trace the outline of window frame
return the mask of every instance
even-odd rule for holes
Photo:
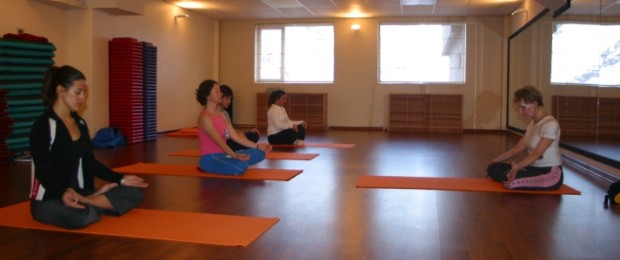
[[[255,52],[254,59],[254,82],[258,84],[333,84],[335,80],[335,37],[335,27],[334,23],[328,22],[320,22],[318,23],[293,23],[271,24],[257,24],[255,28],[255,41],[254,48]],[[287,80],[285,75],[286,71],[286,55],[285,51],[286,37],[285,31],[287,27],[321,27],[326,26],[331,28],[331,80],[320,80],[316,81],[308,80]],[[261,79],[261,57],[262,47],[261,32],[266,29],[277,29],[281,31],[280,60],[281,67],[279,79]]]
[[[555,31],[557,26],[562,24],[583,25],[597,26],[597,27],[613,25],[616,26],[620,26],[620,23],[616,22],[610,23],[604,23],[585,21],[560,21],[562,20],[552,22],[553,32],[550,39],[550,56],[549,67],[550,73],[549,80],[549,84],[555,86],[593,86],[607,88],[615,88],[619,86],[620,82],[617,84],[611,84],[601,83],[599,78],[596,83],[565,82],[554,81],[552,76],[554,71],[554,55],[555,53],[553,48],[554,44],[554,39]],[[600,62],[599,62],[597,71],[600,73],[602,71]],[[603,41],[602,36],[597,39],[599,43]],[[594,60],[594,56],[600,58],[600,54],[596,54],[591,57]],[[599,31],[599,35],[601,35],[601,31]]]
[[[467,81],[468,67],[467,68],[468,50],[468,28],[466,21],[450,22],[379,22],[378,26],[377,41],[378,46],[377,51],[377,82],[382,85],[397,85],[395,84],[404,85],[466,85]],[[458,25],[462,26],[463,32],[462,61],[460,62],[462,65],[462,81],[430,81],[426,80],[422,81],[397,80],[391,81],[382,80],[381,75],[382,65],[382,44],[381,31],[383,25],[408,25],[412,26],[429,25],[442,25],[440,26]]]

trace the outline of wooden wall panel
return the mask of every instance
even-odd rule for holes
[[[616,98],[600,98],[599,101],[598,133],[600,137],[620,137],[620,99]]]
[[[462,95],[442,95],[410,94],[389,94],[389,125],[388,127],[389,131],[438,132],[462,132]]]
[[[597,115],[597,97],[562,96],[552,96],[552,114],[559,122],[561,131],[563,136],[584,137],[589,137],[596,136],[597,130],[596,113]]]
[[[302,120],[306,122],[309,130],[324,130],[328,128],[327,121],[327,93],[287,93],[288,101],[284,107],[286,110],[290,119],[295,120]],[[257,93],[256,97],[257,99],[257,129],[262,132],[266,133],[267,126],[268,94],[266,93]]]
[[[552,96],[553,107],[552,114],[558,120],[563,136],[582,137],[610,137],[615,138],[620,137],[620,99],[614,98],[580,97],[578,96]]]
[[[257,93],[256,96],[256,128],[262,133],[266,133],[267,125],[267,114],[268,106],[267,108],[268,100],[268,94],[266,93]]]

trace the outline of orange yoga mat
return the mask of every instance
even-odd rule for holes
[[[304,153],[282,152],[275,152],[271,151],[266,153],[266,159],[301,160],[312,160],[320,154],[314,153]],[[200,151],[195,149],[189,149],[187,150],[183,150],[174,152],[169,154],[171,156],[200,157]]]
[[[549,191],[513,190],[505,188],[501,183],[485,178],[449,178],[427,177],[413,177],[391,176],[377,176],[368,175],[359,177],[356,188],[381,188],[404,189],[448,190],[451,191],[468,191],[491,192],[514,193],[546,194],[555,195],[567,194],[570,195],[579,195],[582,193],[567,185],[562,185],[560,189]]]
[[[143,174],[164,175],[187,176],[210,178],[243,179],[241,180],[263,180],[288,181],[299,174],[304,170],[273,169],[257,168],[247,169],[245,173],[241,175],[226,175],[203,172],[198,169],[196,165],[161,164],[151,163],[137,163],[131,165],[115,168],[114,170],[121,173],[130,174]]]
[[[82,234],[105,235],[123,237],[175,241],[214,245],[237,246],[247,246],[279,221],[279,218],[269,218],[186,212],[143,209],[134,209],[120,217],[102,215],[101,221],[92,224],[82,229],[68,230],[38,222],[33,219],[29,211],[29,202],[25,202],[0,208],[0,225],[5,226]]]
[[[183,128],[177,131],[167,133],[166,135],[168,136],[179,137],[197,137],[197,128],[195,127],[191,128]]]
[[[348,149],[352,148],[356,146],[356,144],[336,143],[312,143],[304,142],[304,144],[302,145],[271,145],[274,147],[309,147],[330,148],[339,148]]]
[[[174,131],[176,132],[171,132],[166,134],[166,136],[175,137],[196,137],[198,136],[196,132],[190,132]]]

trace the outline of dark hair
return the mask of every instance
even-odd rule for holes
[[[220,92],[222,93],[222,97],[233,97],[233,91],[228,85],[222,84],[224,85],[220,85]]]
[[[75,68],[67,65],[61,67],[53,66],[47,69],[45,73],[44,78],[42,85],[41,91],[43,103],[44,106],[48,107],[53,105],[57,98],[56,87],[60,85],[65,89],[67,89],[73,85],[74,81],[81,80],[86,80],[86,78],[82,72]]]
[[[215,84],[218,84],[218,82],[214,80],[209,79],[202,82],[196,90],[196,98],[199,103],[204,106],[207,102],[207,97],[210,93]]]
[[[516,103],[522,100],[526,103],[529,104],[535,102],[537,102],[538,106],[543,106],[542,94],[539,90],[530,85],[526,85],[514,93],[514,97],[513,101]]]
[[[267,105],[270,106],[276,102],[279,99],[283,96],[287,94],[286,93],[284,90],[275,90],[271,92],[269,97],[269,101]]]

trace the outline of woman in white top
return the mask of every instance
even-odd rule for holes
[[[519,113],[531,121],[524,135],[513,148],[505,152],[493,160],[487,169],[487,174],[490,178],[503,183],[509,189],[550,190],[560,188],[563,181],[563,174],[559,147],[560,129],[558,121],[543,110],[543,104],[541,92],[532,86],[526,86],[514,92],[514,101],[519,107]],[[527,155],[518,161],[504,162],[521,153],[527,150]]]
[[[267,113],[268,117],[268,129],[267,127],[268,141],[271,144],[288,144],[303,145],[303,141],[305,138],[305,133],[306,123],[303,121],[296,121],[290,120],[283,106],[287,101],[287,96],[285,91],[281,90],[274,90],[269,97],[269,108]]]

